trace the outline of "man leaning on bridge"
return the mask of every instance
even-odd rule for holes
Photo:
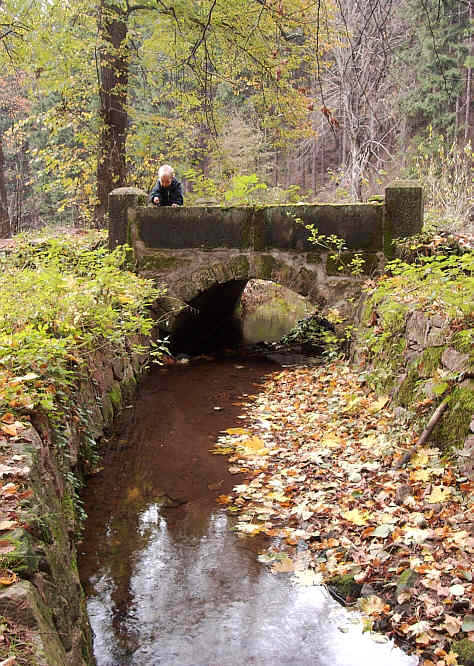
[[[150,200],[154,205],[161,206],[168,206],[177,207],[183,205],[183,197],[181,184],[175,177],[174,169],[169,165],[163,165],[159,168],[158,175],[158,179],[150,194]]]

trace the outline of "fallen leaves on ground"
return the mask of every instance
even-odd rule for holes
[[[461,477],[437,449],[424,446],[403,469],[394,470],[393,462],[416,442],[416,433],[397,425],[387,406],[388,398],[367,394],[354,372],[345,363],[338,362],[320,368],[287,368],[270,376],[259,394],[246,402],[246,427],[227,429],[216,443],[214,452],[230,454],[231,472],[246,472],[249,480],[236,486],[232,497],[225,496],[228,510],[239,514],[235,529],[246,535],[264,534],[271,538],[267,550],[258,557],[276,573],[290,572],[295,583],[309,586],[344,576],[368,590],[358,602],[367,629],[383,631],[422,656],[427,664],[458,664],[450,644],[461,638],[474,639],[472,607],[472,559],[474,539],[470,536],[473,482]],[[355,600],[347,595],[346,602]]]

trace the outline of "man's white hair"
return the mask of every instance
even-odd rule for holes
[[[158,173],[158,177],[161,181],[162,176],[167,175],[174,177],[175,173],[174,169],[169,165],[162,165],[159,169]]]

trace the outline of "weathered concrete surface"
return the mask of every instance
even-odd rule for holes
[[[128,218],[133,215],[133,209],[139,205],[145,205],[147,197],[143,191],[135,187],[116,188],[109,196],[108,208],[109,224],[109,246],[112,249],[119,245],[129,242],[128,233]]]
[[[399,181],[387,188],[385,204],[375,200],[369,203],[223,207],[217,206],[169,208],[146,205],[147,197],[146,193],[136,188],[118,188],[109,194],[109,244],[111,249],[127,241],[134,245],[138,239],[148,248],[182,249],[187,248],[224,248],[234,249],[302,251],[315,251],[315,247],[307,240],[308,232],[304,225],[314,225],[322,235],[336,235],[343,238],[348,249],[374,252],[388,249],[392,238],[418,233],[421,229],[423,218],[423,191],[417,183],[409,181]]]
[[[324,235],[336,234],[344,239],[348,249],[381,250],[383,246],[383,207],[378,204],[352,204],[348,205],[307,205],[252,207],[185,207],[175,208],[137,207],[135,222],[139,237],[148,248],[236,248],[260,251],[269,249],[303,251],[314,250],[314,246],[307,240],[308,234],[305,224],[312,224]],[[298,223],[294,217],[302,219],[304,224]]]
[[[393,238],[403,237],[413,235],[421,231],[423,222],[423,212],[424,204],[422,187],[415,181],[404,181],[395,181],[388,186],[385,191],[385,224],[387,234]]]

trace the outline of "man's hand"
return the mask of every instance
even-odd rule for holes
[[[174,203],[173,202],[172,207],[178,207],[180,206],[176,203]]]
[[[160,200],[158,196],[155,196],[153,199],[153,203],[155,204],[159,204],[160,202]]]

